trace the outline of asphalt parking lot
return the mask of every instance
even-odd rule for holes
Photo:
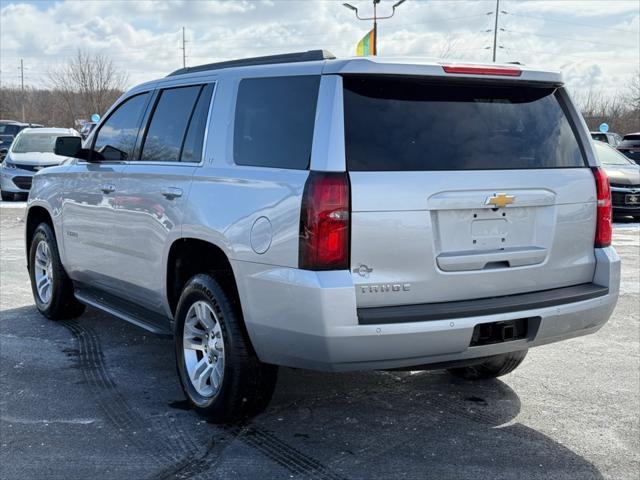
[[[186,407],[175,372],[171,341],[155,338],[127,324],[91,309],[77,320],[57,323],[41,318],[33,305],[23,250],[23,203],[0,205],[0,477],[4,479],[196,479],[225,478],[277,479],[294,478],[337,479],[639,479],[640,463],[640,224],[628,222],[616,224],[614,243],[624,262],[621,296],[613,317],[597,334],[533,349],[519,370],[498,380],[470,384],[441,372],[369,372],[330,374],[282,368],[275,395],[267,411],[249,424],[221,427],[206,423]]]

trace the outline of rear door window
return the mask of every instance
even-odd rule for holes
[[[158,161],[175,162],[179,161],[184,138],[197,100],[201,90],[202,85],[166,89],[162,90],[158,99],[147,131],[142,149],[141,160],[146,161]]]
[[[467,83],[445,84],[414,77],[362,76],[344,76],[345,145],[348,169],[356,171],[407,171],[562,168],[586,166],[576,135],[553,88],[522,86],[498,86]]]
[[[305,169],[309,167],[320,76],[289,76],[287,77],[255,78],[241,80],[239,87],[236,106],[234,130],[234,163],[242,165],[294,169]]]

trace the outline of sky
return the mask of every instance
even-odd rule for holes
[[[67,61],[79,48],[108,55],[119,69],[127,74],[129,86],[163,76],[182,66],[182,26],[186,29],[186,66],[230,59],[323,48],[340,57],[354,56],[357,41],[371,28],[371,22],[357,20],[353,12],[342,5],[344,0],[233,0],[211,1],[207,0],[125,1],[104,0],[18,1],[0,0],[0,81],[3,85],[20,84],[20,58],[24,60],[24,84],[35,87],[47,87],[49,70]],[[501,0],[499,20],[497,57],[499,62],[519,61],[525,64],[561,71],[569,88],[577,95],[590,89],[610,96],[624,89],[640,65],[640,0]],[[491,62],[495,0],[408,0],[397,8],[394,17],[378,23],[378,55],[394,56],[438,57],[447,52],[450,58],[470,61]],[[372,14],[372,0],[351,0],[365,18]],[[396,0],[383,0],[378,8],[378,15],[389,15]]]

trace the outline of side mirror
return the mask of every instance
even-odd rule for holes
[[[70,136],[68,137],[57,137],[54,150],[54,154],[61,156],[79,158],[79,159],[88,160],[88,156],[89,150],[82,148],[82,138],[74,136]]]

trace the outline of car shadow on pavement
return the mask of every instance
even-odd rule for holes
[[[208,424],[186,407],[177,381],[171,341],[154,337],[92,309],[75,321],[46,322],[32,306],[2,311],[0,372],[6,393],[1,413],[9,419],[40,415],[42,407],[59,412],[66,406],[72,410],[86,410],[99,418],[95,423],[83,425],[82,437],[93,440],[59,445],[66,428],[71,436],[76,425],[61,423],[52,439],[52,428],[7,429],[7,418],[2,419],[3,442],[9,444],[0,461],[13,466],[10,472],[25,472],[23,478],[35,478],[46,463],[49,478],[85,478],[97,461],[119,465],[116,471],[105,470],[101,478],[206,478],[425,479],[548,479],[603,479],[596,466],[548,436],[517,421],[522,405],[517,393],[502,381],[466,382],[442,372],[371,372],[327,373],[281,368],[274,398],[265,412],[246,424],[222,426]],[[45,446],[20,456],[20,446],[36,440]],[[31,358],[18,369],[14,366],[22,358]],[[48,348],[33,348],[41,338]],[[46,407],[38,406],[43,396],[49,400]],[[61,456],[73,461],[58,462]]]

